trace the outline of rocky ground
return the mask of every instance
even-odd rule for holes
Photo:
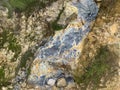
[[[24,88],[20,90],[24,90],[36,90],[32,87],[27,85],[26,82],[26,77],[27,79],[29,72],[30,74],[30,69],[29,69],[32,63],[32,62],[37,54],[36,52],[38,48],[38,47],[44,45],[48,40],[49,42],[49,36],[53,36],[54,32],[54,29],[58,30],[59,29],[55,27],[54,27],[56,22],[60,25],[62,25],[62,27],[58,27],[63,29],[59,32],[64,32],[64,28],[69,24],[72,26],[76,26],[77,27],[82,26],[77,23],[71,23],[76,19],[77,13],[77,9],[70,4],[67,0],[63,3],[63,2],[64,1],[60,0],[50,5],[52,6],[48,6],[44,9],[42,9],[38,12],[33,12],[32,16],[26,17],[24,13],[22,13],[20,17],[15,13],[14,13],[12,18],[8,18],[8,13],[7,15],[8,10],[6,8],[0,7],[0,89],[5,90],[12,90],[16,83],[17,83],[22,80],[22,82],[21,86]],[[93,90],[94,88],[98,90],[115,90],[113,89],[119,90],[120,86],[120,55],[119,57],[120,51],[120,14],[119,10],[120,2],[116,0],[117,3],[115,5],[111,10],[109,14],[105,15],[100,12],[97,19],[96,19],[95,23],[87,37],[80,47],[82,51],[82,55],[80,57],[78,67],[73,73],[75,80],[78,84],[78,88],[74,90]],[[86,68],[99,58],[100,58],[98,53],[101,49],[102,48],[103,49],[102,53],[106,52],[108,56],[102,58],[105,58],[105,63],[103,63],[103,65],[105,64],[105,71],[107,72],[103,72],[104,68],[103,67],[102,71],[100,67],[96,69],[101,72],[98,72],[99,73],[101,77],[97,81],[93,79],[97,76],[97,71],[91,75],[90,78],[83,78],[86,80],[80,79],[82,78],[78,76],[82,76],[85,77]],[[59,20],[57,20],[57,16],[58,18],[61,11],[62,13]],[[60,82],[64,82],[63,84],[65,84],[64,80],[63,78]],[[106,65],[107,63],[109,68],[106,69]],[[83,80],[83,83],[78,81]],[[65,7],[65,11],[64,9],[63,7]],[[102,74],[100,73],[104,73],[104,75]]]
[[[119,90],[120,86],[120,64],[119,66],[120,60],[120,32],[119,25],[120,27],[119,21],[120,23],[119,17],[120,19],[120,14],[119,10],[120,2],[118,1],[112,8],[108,8],[108,10],[111,9],[111,11],[110,12],[105,14],[106,9],[105,11],[103,11],[101,10],[98,15],[97,20],[96,18],[95,24],[93,28],[86,39],[84,43],[84,48],[80,57],[78,66],[77,71],[76,69],[74,73],[75,75],[76,81],[82,84],[80,84],[81,90],[91,90],[95,89],[100,90],[115,90],[113,89]],[[105,72],[101,71],[105,69],[100,67],[105,67],[107,64],[108,70],[107,67]],[[94,60],[98,60],[100,62],[93,63],[94,61]],[[108,55],[106,57],[105,54],[107,51]],[[95,68],[91,68],[91,64],[93,66]],[[96,65],[99,66],[98,70],[96,66]],[[99,60],[103,61],[101,63]],[[84,80],[82,81],[80,82],[80,80]],[[105,58],[105,63],[104,61]],[[80,74],[81,72],[81,76]],[[97,81],[96,79],[97,77]],[[105,74],[102,74],[103,73]]]
[[[20,15],[16,13],[13,13],[13,16],[10,18],[8,18],[8,9],[4,7],[0,6],[0,60],[0,70],[1,74],[0,75],[0,88],[8,86],[8,87],[12,88],[11,83],[15,82],[13,81],[15,80],[10,80],[17,75],[18,77],[22,72],[27,71],[25,72],[29,73],[28,69],[30,66],[34,58],[34,56],[38,47],[45,44],[45,42],[49,40],[49,36],[52,36],[54,33],[54,29],[55,29],[59,30],[55,27],[53,27],[55,21],[55,24],[58,17],[60,17],[59,14],[63,9],[63,7],[66,5],[67,10],[63,11],[61,16],[61,20],[59,20],[59,24],[64,23],[63,26],[63,27],[68,24],[71,19],[75,17],[71,16],[73,17],[70,17],[75,11],[71,12],[70,13],[71,9],[74,9],[74,7],[70,8],[69,6],[70,5],[65,2],[63,4],[62,0],[59,1],[54,3],[50,6],[48,6],[44,9],[42,9],[38,12],[34,12],[28,17],[29,16],[25,16],[25,13],[21,13]],[[25,77],[26,79],[26,75],[25,73]],[[69,17],[71,18],[69,19],[68,17]],[[67,22],[64,21],[67,20]],[[75,16],[77,15],[73,15]],[[77,12],[77,9],[76,10]],[[13,66],[15,67],[12,67]]]

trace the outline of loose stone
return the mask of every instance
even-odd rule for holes
[[[62,78],[58,79],[58,80],[56,84],[56,86],[60,88],[65,87],[67,86],[67,82],[66,82],[65,78]]]
[[[48,85],[53,86],[55,85],[56,80],[52,79],[49,79],[47,82]]]

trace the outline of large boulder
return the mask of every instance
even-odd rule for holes
[[[81,21],[77,19],[69,24],[64,30],[56,32],[54,36],[43,46],[39,48],[35,59],[33,62],[31,69],[31,73],[28,79],[28,83],[34,87],[35,89],[35,87],[41,90],[44,89],[46,90],[51,88],[55,90],[58,89],[59,88],[63,88],[67,90],[73,88],[72,90],[74,90],[76,86],[73,77],[71,73],[71,71],[75,69],[78,61],[78,59],[81,53],[84,39],[90,30],[90,27],[97,14],[98,10],[98,8],[96,4],[91,0],[88,3],[87,0],[82,0],[78,2],[77,1],[78,14],[78,18],[81,19],[82,17],[82,21]],[[81,5],[85,7],[83,9],[81,6]],[[91,8],[95,8],[94,10]],[[85,17],[83,15],[84,13]],[[54,89],[55,87],[56,89]],[[87,2],[84,2],[85,1]]]

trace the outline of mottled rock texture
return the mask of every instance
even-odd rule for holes
[[[120,32],[120,23],[119,25],[120,19],[120,13],[119,11],[120,1],[118,0],[115,1],[113,0],[110,1],[114,1],[110,3],[114,6],[109,5],[112,7],[108,7],[109,1],[107,2],[106,0],[102,0],[102,6],[104,6],[105,7],[101,7],[99,12],[94,26],[89,34],[85,40],[84,47],[80,57],[79,60],[78,68],[75,70],[74,75],[76,81],[80,86],[79,90],[94,90],[92,89],[101,90],[110,90],[114,89],[119,90],[120,86],[120,76],[119,72],[120,70],[119,66],[120,58],[119,52],[120,54],[120,36],[119,38]],[[107,5],[107,11],[104,9],[102,8],[106,7]],[[100,61],[96,63],[95,63],[96,61]]]
[[[90,26],[95,18],[97,14],[98,10],[98,8],[96,4],[92,0],[88,2],[86,1],[88,0],[83,0],[76,3],[81,3],[77,5],[78,11],[78,18],[83,20],[85,22],[83,26],[82,23],[82,21],[77,20],[69,24],[64,31],[58,32],[43,46],[38,49],[38,52],[36,58],[33,62],[31,69],[31,73],[28,79],[28,82],[31,84],[35,84],[33,85],[37,86],[42,89],[42,88],[51,89],[55,87],[59,88],[63,88],[65,89],[68,85],[68,88],[70,83],[75,84],[74,80],[70,72],[74,69],[76,68],[77,60],[79,57],[82,49],[81,46],[83,40],[90,30]],[[48,83],[50,78],[56,81],[54,85],[52,85],[53,83],[52,81],[50,86],[50,83],[48,86],[47,82]],[[64,78],[61,80],[59,80],[59,78]],[[82,6],[85,6],[83,10]],[[92,9],[95,8],[94,10]],[[85,1],[87,2],[84,2]],[[81,10],[83,11],[80,11]],[[82,13],[84,14],[81,14]]]
[[[20,13],[15,13],[14,11],[11,18],[8,18],[8,9],[2,6],[0,6],[0,73],[1,71],[0,80],[0,89],[5,86],[17,83],[21,81],[22,82],[24,82],[25,81],[29,71],[28,70],[32,62],[34,57],[34,53],[35,53],[38,46],[40,45],[44,45],[44,39],[45,39],[49,38],[50,34],[52,36],[54,31],[49,28],[49,24],[47,23],[48,21],[46,20],[48,16],[49,18],[49,19],[54,21],[57,17],[60,9],[62,8],[62,4],[57,4],[57,7],[55,8],[52,7],[56,5],[51,5],[51,7],[46,7],[45,10],[41,9],[40,10],[39,12],[34,11],[33,14],[32,12],[28,18],[24,12]],[[16,78],[13,77],[17,76],[16,77]],[[40,42],[43,41],[42,43]],[[0,2],[2,2],[1,0]],[[51,22],[50,20],[49,22]]]
[[[14,7],[15,11],[11,9],[11,7],[7,0],[0,0],[0,90],[50,90],[48,89],[57,90],[61,89],[64,90],[110,90],[112,89],[119,90],[120,86],[120,55],[119,57],[120,49],[120,16],[120,0],[95,0],[100,8],[100,12],[98,14],[97,19],[95,18],[98,11],[97,7],[85,7],[88,6],[96,6],[93,0],[73,0],[73,4],[71,0],[39,0],[41,5],[37,6],[39,3],[35,6],[31,7],[27,9],[23,12],[21,12],[25,10],[16,10],[16,7],[21,8],[21,6],[17,6],[19,3]],[[25,0],[25,1],[30,2],[35,0]],[[18,0],[23,2],[25,4],[24,0],[20,0]],[[5,3],[7,8],[3,7]],[[18,1],[16,0],[8,0],[10,1]],[[96,20],[94,24],[92,20]],[[10,15],[14,15],[11,18]]]

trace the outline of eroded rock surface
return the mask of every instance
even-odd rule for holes
[[[78,12],[79,20],[81,17],[84,22],[85,22],[83,26],[83,24],[81,21],[77,20],[69,24],[65,30],[61,31],[56,33],[55,36],[50,39],[48,43],[47,43],[43,46],[39,48],[36,58],[33,62],[31,70],[31,73],[28,79],[28,83],[32,84],[30,85],[35,85],[38,89],[42,90],[43,89],[47,90],[51,88],[51,89],[56,87],[57,88],[67,88],[71,87],[68,85],[73,84],[73,87],[70,88],[76,88],[74,80],[70,72],[74,69],[76,68],[77,60],[79,58],[81,51],[82,50],[81,45],[85,37],[88,33],[90,30],[90,26],[95,18],[97,14],[98,10],[98,8],[96,4],[91,0],[90,0],[89,4],[88,2],[84,2],[84,0],[82,1],[76,3],[81,3],[77,6],[79,14]],[[82,12],[80,12],[86,15],[84,16],[86,17],[82,18],[83,14],[82,16],[79,11],[81,8]],[[81,5],[85,6],[83,10],[81,7]],[[96,8],[93,10],[89,9],[91,8]],[[88,0],[85,0],[86,1]],[[84,13],[85,12],[87,13]]]

